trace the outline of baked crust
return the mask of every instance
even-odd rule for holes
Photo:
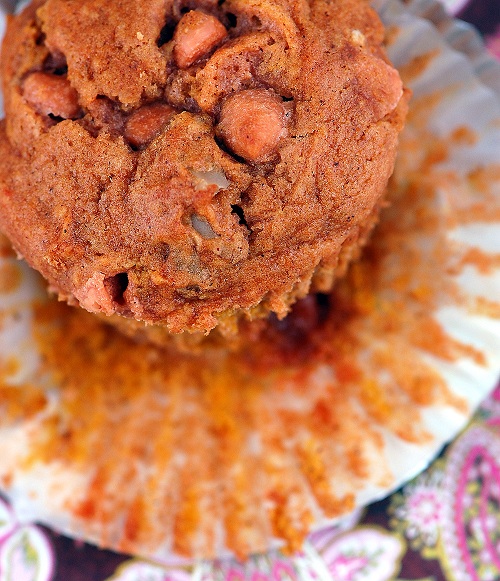
[[[60,298],[106,316],[117,315],[149,325],[162,325],[169,333],[208,332],[222,322],[229,328],[242,315],[250,318],[274,312],[282,318],[294,301],[312,291],[327,292],[373,226],[393,164],[406,107],[402,81],[383,53],[383,26],[365,0],[203,0],[187,2],[152,0],[146,4],[137,0],[39,0],[10,20],[1,56],[6,119],[0,130],[0,224],[19,253],[44,276]],[[252,143],[262,138],[263,148],[239,147],[246,125],[258,127],[262,106],[268,116]],[[65,95],[47,99],[42,74],[64,80]],[[196,14],[208,27],[204,38],[192,40],[186,16]],[[134,128],[133,116],[159,126],[148,142]],[[229,107],[233,95],[243,95],[243,104]],[[251,120],[239,128],[237,111]]]

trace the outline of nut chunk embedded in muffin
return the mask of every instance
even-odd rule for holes
[[[327,292],[357,254],[376,221],[387,181],[392,171],[407,100],[399,75],[384,56],[382,25],[365,0],[148,0],[147,7],[139,0],[37,0],[9,22],[0,63],[7,115],[0,129],[0,225],[20,254],[38,269],[61,298],[94,312],[127,322],[128,330],[151,324],[172,333],[206,333],[216,327],[230,329],[240,317],[284,316],[294,301],[312,291]]]

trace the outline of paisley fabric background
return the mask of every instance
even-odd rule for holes
[[[178,581],[219,579],[226,581],[308,580],[363,581],[486,581],[500,579],[500,385],[479,410],[468,427],[426,471],[388,498],[352,515],[337,526],[311,535],[302,552],[291,556],[272,554],[251,559],[245,563],[228,561],[192,564],[182,562],[164,565],[100,550],[87,544],[76,542],[36,524],[20,524],[5,499],[0,498],[0,581]],[[474,25],[481,31],[489,51],[500,59],[500,2],[496,0],[442,0],[448,10]]]

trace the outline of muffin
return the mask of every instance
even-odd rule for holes
[[[218,325],[229,328],[242,317],[285,316],[293,302],[311,292],[327,292],[362,246],[378,217],[387,181],[392,172],[407,101],[400,77],[384,55],[382,25],[366,0],[121,0],[37,0],[10,20],[3,47],[1,68],[6,116],[0,131],[0,225],[19,254],[38,270],[61,299],[112,319],[124,318],[124,328],[135,330],[149,324],[173,333],[207,333]]]

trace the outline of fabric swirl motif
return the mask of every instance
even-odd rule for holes
[[[450,450],[443,485],[443,493],[445,497],[441,535],[443,548],[443,567],[449,579],[455,581],[492,581],[500,578],[500,438],[494,427],[482,424],[471,427],[455,444]]]
[[[42,529],[34,525],[23,525],[18,522],[10,506],[0,497],[0,580],[5,581],[49,581],[53,578],[54,570],[54,556],[52,547],[46,535]]]
[[[193,578],[191,572],[185,571],[181,568],[174,570],[167,570],[163,567],[151,563],[138,560],[130,560],[121,565],[112,577],[106,581],[189,581]]]
[[[340,581],[387,581],[395,576],[400,569],[402,556],[405,551],[405,546],[400,538],[374,526],[360,526],[333,539],[331,543],[321,551],[321,557],[333,579]]]
[[[444,460],[437,460],[430,469],[405,486],[400,493],[394,494],[391,499],[391,503],[388,511],[390,516],[389,525],[395,530],[408,539],[413,550],[420,551],[425,558],[437,558],[440,532],[444,508],[444,497],[442,485]]]
[[[300,581],[306,579],[317,579],[341,581],[388,581],[395,578],[401,567],[401,559],[405,549],[404,544],[399,537],[373,526],[359,526],[350,531],[340,533],[334,528],[321,533],[321,542],[316,546],[311,542],[306,543],[303,551],[291,558],[287,558],[277,553],[271,553],[253,558],[243,564],[228,559],[199,565],[193,569],[178,567],[163,568],[158,565],[144,561],[132,560],[124,563],[108,581],[188,581],[196,578],[202,581],[209,581],[215,579],[222,581]]]

